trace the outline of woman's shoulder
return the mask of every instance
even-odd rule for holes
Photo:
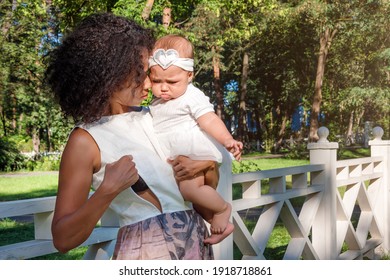
[[[67,143],[62,156],[64,162],[71,163],[66,165],[69,169],[73,165],[80,169],[83,166],[88,166],[96,171],[100,165],[100,152],[98,147],[92,136],[85,130],[81,128],[77,127],[72,130],[69,136]]]
[[[96,145],[96,144],[93,138],[89,132],[83,128],[79,126],[76,126],[71,132],[68,139],[68,144],[71,143],[78,146],[89,147],[94,144]]]

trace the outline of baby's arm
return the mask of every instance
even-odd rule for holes
[[[197,119],[199,126],[208,134],[213,137],[221,144],[230,152],[232,153],[236,160],[240,160],[243,147],[243,143],[234,139],[220,118],[213,112],[210,112],[203,115]]]

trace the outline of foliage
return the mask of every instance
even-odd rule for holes
[[[232,170],[233,174],[243,173],[255,171],[255,170],[257,171],[261,170],[260,166],[254,162],[252,161],[240,161],[242,162],[237,162],[237,163],[232,165]]]
[[[309,154],[307,148],[307,143],[302,141],[301,142],[297,142],[293,143],[289,146],[286,154],[285,157],[289,159],[304,159],[308,160],[309,158]]]
[[[30,157],[23,155],[20,151],[23,149],[12,139],[16,137],[10,137],[6,138],[0,138],[0,171],[8,172],[20,170],[39,171],[59,171],[60,159],[58,155],[53,156],[41,155],[34,155]]]
[[[156,37],[169,33],[183,33],[181,30],[186,22],[188,21],[195,7],[202,1],[198,0],[158,0],[154,1],[149,17],[150,18],[145,19],[142,17],[142,13],[145,7],[147,1],[143,0],[117,0],[113,12],[116,14],[124,16],[134,20],[143,26],[153,28],[156,32]],[[162,24],[163,8],[168,7],[172,9],[171,14],[173,22],[166,31]]]
[[[26,164],[26,169],[30,171],[57,171],[59,170],[60,162],[60,158],[57,156],[38,156],[40,157],[29,158]]]
[[[17,148],[16,143],[6,138],[0,138],[0,171],[14,171],[23,168],[25,165],[25,161],[26,161],[25,157],[21,154]]]
[[[45,67],[43,63],[43,57],[56,43],[52,33],[50,7],[40,0],[32,0],[27,2],[19,1],[5,1],[0,3],[0,13],[4,15],[1,19],[2,33],[0,44],[2,55],[0,59],[0,98],[1,134],[5,136],[12,135],[18,135],[23,138],[28,137],[33,140],[30,149],[38,153],[41,145],[41,149],[48,150],[59,148],[67,138],[64,132],[70,125],[62,117],[57,106],[45,87],[43,81]]]
[[[383,127],[385,131],[384,139],[389,138],[390,50],[390,36],[389,1],[375,1],[259,0],[242,1],[212,0],[158,0],[154,1],[149,18],[142,17],[147,0],[104,0],[100,1],[66,0],[43,1],[39,0],[0,1],[0,136],[14,141],[20,150],[37,152],[61,150],[74,123],[62,117],[59,108],[43,83],[44,57],[83,18],[91,13],[109,11],[134,19],[143,25],[153,29],[157,37],[167,33],[179,33],[189,37],[195,46],[195,81],[217,106],[220,99],[214,86],[214,59],[219,58],[220,82],[224,96],[223,113],[224,121],[235,136],[242,127],[247,127],[247,140],[264,143],[268,150],[283,144],[283,140],[292,138],[298,141],[307,138],[315,81],[320,38],[326,28],[337,31],[327,57],[323,81],[320,125],[329,127],[331,136],[338,140],[340,136],[361,131],[365,122],[370,121]],[[172,22],[166,30],[162,24],[162,12],[165,7],[172,8]],[[298,106],[302,107],[302,122],[299,130],[292,126],[292,117]],[[243,55],[248,54],[249,64],[247,80],[243,79]],[[298,146],[287,153],[292,157],[298,157],[302,154]],[[42,165],[29,162],[29,168]]]

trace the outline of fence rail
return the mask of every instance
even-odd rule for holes
[[[5,218],[29,215],[33,215],[34,227],[34,239],[7,245],[0,246],[0,259],[28,259],[45,255],[57,252],[52,241],[51,226],[56,196],[51,197],[38,198],[4,202],[0,202],[0,219]],[[100,226],[95,228],[90,236],[81,246],[89,246],[89,247],[83,259],[110,259],[117,234],[118,226],[106,226],[102,222]]]

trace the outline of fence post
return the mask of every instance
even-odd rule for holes
[[[382,166],[376,166],[375,168],[379,168],[378,172],[383,172],[382,185],[380,196],[381,198],[380,203],[376,204],[374,211],[376,211],[376,215],[379,219],[378,223],[382,225],[383,235],[383,241],[381,249],[385,255],[390,253],[390,190],[389,171],[390,173],[390,140],[382,140],[383,133],[383,129],[380,127],[375,127],[373,130],[374,139],[368,142],[371,147],[371,157],[379,156],[383,157],[383,161]]]
[[[319,140],[315,143],[309,143],[307,148],[310,152],[310,164],[324,164],[325,168],[323,172],[311,178],[311,184],[324,184],[324,189],[323,198],[322,200],[312,227],[312,243],[320,259],[327,260],[337,259],[337,245],[336,218],[336,193],[337,189],[336,182],[336,167],[338,143],[328,141],[329,130],[325,127],[319,127],[318,132]]]
[[[229,153],[221,146],[220,150],[223,156],[223,161],[219,168],[219,173],[220,173],[218,185],[217,190],[220,195],[224,198],[224,200],[232,204],[232,159]],[[217,244],[213,245],[214,257],[218,260],[233,260],[233,233],[227,237],[221,242]]]

